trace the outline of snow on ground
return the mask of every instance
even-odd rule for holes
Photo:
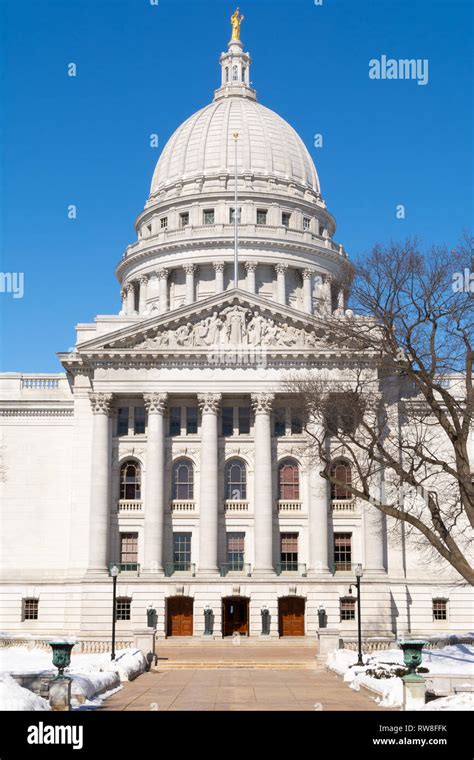
[[[71,654],[71,666],[64,671],[72,678],[72,694],[74,703],[84,702],[83,706],[96,707],[108,696],[121,688],[119,683],[135,677],[146,669],[146,661],[142,651],[132,648],[117,651],[115,660],[111,662],[110,653],[90,654]],[[19,686],[7,674],[12,673],[26,673],[37,672],[45,675],[49,674],[56,675],[58,670],[52,665],[52,653],[38,648],[28,649],[24,647],[8,647],[0,649],[0,709],[49,709],[49,704],[42,699],[38,704],[46,703],[48,707],[31,707],[29,701],[30,697],[39,700],[32,692]],[[11,701],[9,696],[12,683],[16,686],[15,693],[19,702],[25,705],[24,707],[6,707]],[[26,692],[21,702],[21,692]]]
[[[457,710],[468,711],[474,711],[474,694],[470,693],[460,693],[430,701],[421,708],[422,711],[453,711]]]
[[[6,674],[0,674],[0,706],[1,710],[12,711],[43,711],[51,709],[48,701],[28,690],[22,687]]]
[[[357,653],[351,650],[339,649],[330,654],[327,661],[328,668],[341,675],[351,688],[358,691],[361,686],[366,686],[376,691],[381,696],[376,700],[382,707],[394,707],[401,706],[403,699],[403,684],[401,679],[397,677],[379,679],[366,674],[366,670],[378,667],[403,666],[403,653],[401,649],[393,649],[375,652],[371,654],[363,656],[365,666],[349,667],[357,661]],[[423,657],[422,666],[428,668],[430,675],[450,674],[455,675],[464,675],[468,678],[474,676],[474,646],[460,643],[446,646],[441,649],[431,650],[423,649]],[[474,699],[473,695],[460,694],[430,702],[425,706],[425,710],[444,709],[474,709]],[[447,704],[451,705],[458,704],[463,706],[455,707],[434,707],[435,703],[445,702],[451,700]],[[470,704],[471,708],[464,706]]]

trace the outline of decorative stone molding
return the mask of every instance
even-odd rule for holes
[[[153,393],[149,394],[143,394],[144,404],[148,414],[153,413],[157,413],[163,415],[165,412],[167,403],[168,395],[167,393]]]
[[[112,410],[112,406],[113,394],[105,393],[89,393],[89,399],[91,404],[92,410],[94,414],[103,414],[110,417]]]
[[[59,408],[33,408],[30,407],[26,408],[16,408],[0,409],[0,417],[74,417],[74,408],[68,408],[63,409]]]
[[[204,394],[198,394],[198,404],[202,414],[218,414],[222,397],[222,394],[218,393],[208,393]]]
[[[257,393],[251,394],[251,403],[253,410],[255,414],[270,414],[272,410],[272,405],[275,398],[275,394],[271,393],[261,392],[263,393]]]
[[[183,270],[184,270],[186,274],[194,274],[197,268],[195,264],[189,263],[187,263],[183,265]]]
[[[219,272],[224,272],[225,264],[225,262],[221,261],[216,261],[218,262],[213,262],[213,267],[216,273]]]
[[[306,268],[302,270],[302,275],[305,280],[307,280],[311,279],[314,273],[312,269],[308,268]]]
[[[139,279],[139,284],[141,285],[145,285],[148,283],[149,279],[149,275],[145,274],[143,275],[141,275]]]
[[[165,268],[162,268],[157,271],[157,276],[160,280],[167,279],[169,275],[169,270]]]
[[[127,295],[131,292],[135,293],[135,284],[132,282],[130,282],[125,285],[125,290],[127,294]]]
[[[257,268],[258,264],[257,262],[253,261],[247,261],[244,263],[245,269],[249,272],[255,272]]]
[[[285,274],[288,268],[288,264],[286,263],[277,263],[274,268],[278,275],[279,274]]]

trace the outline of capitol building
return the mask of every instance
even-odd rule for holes
[[[100,642],[110,639],[112,599],[111,566],[117,565],[117,638],[126,643],[147,626],[147,608],[157,609],[157,637],[202,636],[210,615],[213,636],[317,637],[320,609],[324,607],[328,627],[350,638],[357,631],[357,608],[349,590],[357,563],[363,565],[363,635],[388,636],[469,631],[472,619],[467,588],[441,558],[430,572],[407,542],[395,541],[382,513],[320,477],[321,464],[311,449],[287,379],[309,373],[342,380],[354,361],[324,339],[330,322],[346,316],[348,296],[341,275],[349,256],[336,238],[336,219],[326,207],[313,158],[293,127],[261,103],[251,81],[251,60],[236,28],[221,61],[212,102],[191,116],[174,132],[162,151],[152,177],[148,199],[136,222],[136,239],[124,252],[116,268],[122,302],[114,315],[98,315],[93,323],[78,323],[75,349],[58,354],[64,371],[56,375],[9,373],[0,374],[0,489],[2,504],[1,630],[17,635],[49,636],[70,634]],[[350,464],[340,459],[333,464],[350,479]]]

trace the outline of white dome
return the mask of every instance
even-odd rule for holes
[[[218,176],[224,174],[233,174],[235,170],[235,144],[232,134],[239,132],[238,153],[238,175],[249,174],[295,184],[318,193],[320,192],[319,180],[314,163],[305,145],[294,129],[277,114],[249,97],[232,96],[217,100],[194,114],[177,129],[164,148],[154,172],[151,185],[151,195],[178,182],[188,181],[194,177]]]

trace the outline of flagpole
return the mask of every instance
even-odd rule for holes
[[[237,146],[239,137],[239,133],[235,132],[233,136],[235,143],[235,175],[234,182],[235,180],[234,199],[234,288],[238,288],[238,215],[238,182],[237,153]]]

